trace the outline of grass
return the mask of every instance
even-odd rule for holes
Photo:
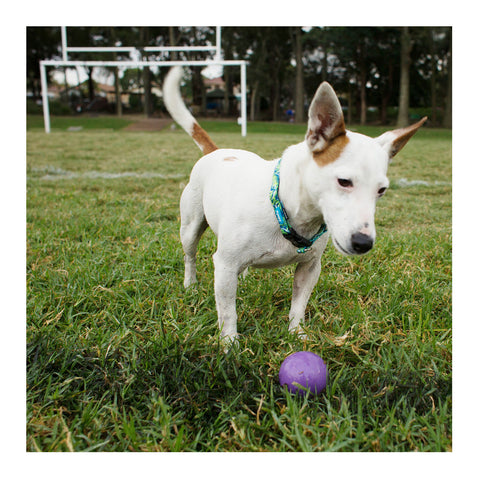
[[[99,130],[97,129],[119,130],[127,126],[132,123],[131,119],[114,116],[96,116],[81,115],[77,116],[50,116],[51,128],[54,131],[62,130],[64,131],[70,128],[79,128],[87,130]],[[27,115],[27,130],[44,129],[44,120],[43,115]]]
[[[254,270],[238,285],[239,347],[224,355],[217,336],[211,256],[215,249],[215,237],[208,231],[199,246],[199,286],[186,292],[182,288],[183,264],[179,240],[178,199],[199,152],[183,132],[129,133],[118,130],[53,131],[49,136],[32,127],[27,134],[27,451],[384,451],[448,451],[452,450],[451,209],[451,131],[422,129],[389,168],[392,187],[377,208],[377,243],[373,252],[362,258],[343,258],[329,245],[323,259],[323,271],[307,308],[307,328],[312,340],[304,342],[288,334],[287,327],[293,268]],[[282,390],[277,379],[280,364],[287,355],[302,348],[315,351],[327,361],[330,376],[326,391],[318,397],[297,398]],[[219,145],[250,149],[267,158],[277,158],[286,146],[302,140],[304,134],[255,125],[245,139],[221,124],[205,125]],[[400,178],[429,181],[429,185],[401,186]],[[380,133],[372,126],[367,133]],[[110,173],[125,174],[111,179]]]

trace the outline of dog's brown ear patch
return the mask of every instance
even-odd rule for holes
[[[327,147],[322,150],[318,151],[312,151],[312,154],[315,161],[319,166],[324,166],[328,164],[332,163],[340,156],[347,144],[348,144],[349,140],[346,134],[337,136],[332,142],[331,140]]]
[[[424,117],[418,122],[410,126],[390,131],[387,132],[376,138],[376,141],[386,150],[388,154],[390,159],[394,157],[406,144],[410,139],[426,121],[428,117]]]

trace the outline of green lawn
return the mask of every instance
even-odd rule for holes
[[[50,120],[51,124],[51,128],[53,131],[60,130],[67,130],[70,128],[79,128],[87,130],[98,129],[107,129],[118,130],[123,128],[132,123],[131,119],[113,116],[92,116],[82,115],[80,116],[51,116]],[[44,129],[44,121],[43,116],[37,115],[27,115],[27,130]]]
[[[422,129],[391,165],[389,175],[392,187],[377,207],[377,241],[374,251],[361,258],[341,257],[330,244],[323,259],[323,271],[307,308],[307,329],[312,340],[303,342],[287,333],[293,266],[275,270],[254,270],[239,284],[238,305],[240,339],[238,348],[224,355],[217,334],[211,254],[215,251],[215,237],[208,231],[199,246],[199,285],[186,293],[183,289],[183,256],[179,239],[178,199],[199,152],[189,137],[180,131],[133,133],[99,123],[103,128],[69,132],[56,129],[48,136],[31,124],[27,133],[27,432],[27,451],[447,451],[452,450],[451,131]],[[278,157],[287,145],[303,140],[303,129],[287,124],[252,124],[246,139],[233,124],[205,123],[218,146],[246,148],[268,158]],[[318,397],[298,398],[283,391],[278,384],[278,368],[287,355],[302,348],[317,352],[327,363],[330,375],[326,391]],[[427,181],[428,185],[405,183],[401,179]],[[382,130],[371,127],[365,131],[376,136]]]

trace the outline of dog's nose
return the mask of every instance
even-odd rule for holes
[[[372,247],[374,242],[372,237],[368,235],[358,232],[353,234],[351,239],[352,243],[353,250],[358,254],[362,254],[368,252]]]

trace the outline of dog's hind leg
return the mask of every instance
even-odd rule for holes
[[[290,332],[297,333],[300,337],[305,337],[301,324],[304,319],[306,306],[314,287],[318,280],[321,269],[321,262],[319,257],[307,263],[298,263],[294,276],[293,292],[292,301],[289,317],[290,322],[289,327]]]
[[[239,269],[232,266],[231,262],[225,261],[218,249],[213,257],[215,270],[215,295],[218,318],[218,324],[221,331],[221,338],[227,347],[236,340],[237,334],[236,292],[237,290]]]
[[[208,226],[204,213],[201,199],[199,193],[192,188],[191,184],[188,184],[183,191],[180,203],[181,221],[180,235],[184,253],[185,274],[184,279],[184,287],[187,288],[196,282],[196,255],[198,243],[202,235]]]

